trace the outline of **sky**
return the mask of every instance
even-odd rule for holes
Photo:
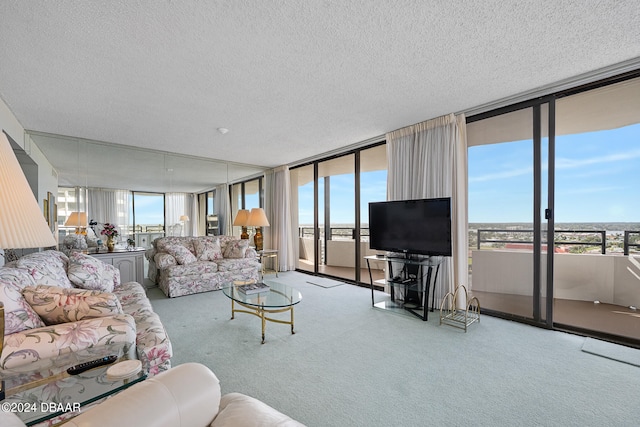
[[[556,136],[555,222],[640,222],[640,124],[616,129],[560,136]],[[469,147],[468,154],[469,223],[488,222],[532,222],[533,198],[533,142],[529,140]],[[353,174],[331,176],[331,224],[353,224],[354,208]],[[367,222],[368,202],[386,200],[386,171],[365,172],[361,178],[361,208],[363,225]],[[299,221],[301,225],[313,224],[313,182],[299,188]],[[548,150],[543,150],[543,186],[547,186],[547,169]],[[547,192],[545,187],[543,198],[546,209]]]
[[[556,136],[556,149],[555,222],[640,222],[640,124],[616,129]],[[469,147],[468,153],[469,223],[532,222],[533,198],[533,165],[532,140]],[[331,225],[354,224],[354,174],[331,176]],[[366,226],[369,202],[386,200],[386,185],[387,171],[362,172],[361,179],[361,222]],[[163,224],[162,196],[136,198],[136,224]],[[304,225],[313,224],[313,182],[299,188],[299,224]],[[545,164],[543,168],[543,180],[546,187],[548,170]],[[549,156],[543,149],[543,164]],[[545,189],[542,201],[547,197]],[[321,182],[320,195],[323,190]]]
[[[155,225],[164,224],[164,199],[162,194],[147,195],[143,194],[136,194],[134,200],[135,206],[136,224],[143,225]]]
[[[555,222],[640,222],[640,199],[637,194],[640,189],[640,124],[617,129],[568,135],[556,136]],[[469,222],[532,222],[533,167],[532,140],[471,147],[468,152],[469,178]],[[543,183],[547,185],[548,167],[543,167]],[[546,189],[543,193],[544,209],[546,206],[547,194]],[[543,151],[543,164],[548,160],[548,153]]]

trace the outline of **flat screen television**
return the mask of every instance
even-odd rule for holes
[[[370,244],[371,249],[398,253],[435,256],[451,256],[452,252],[451,233],[451,198],[432,198],[426,199],[379,202],[369,203],[369,222]]]

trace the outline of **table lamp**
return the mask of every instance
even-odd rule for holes
[[[186,227],[186,223],[189,221],[189,217],[186,215],[182,215],[179,217],[179,221],[183,222],[183,226],[181,232],[181,234],[185,234],[184,233]]]
[[[86,235],[86,229],[88,225],[87,215],[86,212],[75,212],[75,211],[70,214],[65,223],[64,226],[71,227],[75,227],[75,234],[79,234]]]
[[[256,231],[254,237],[254,241],[256,250],[259,251],[263,250],[263,236],[261,230],[263,226],[270,226],[269,222],[263,209],[261,208],[253,208],[250,213],[247,221],[247,225],[255,227]]]
[[[6,135],[3,131],[0,135],[0,190],[0,241],[0,249],[13,249],[34,248],[55,246],[57,243],[46,221],[34,195],[20,166]],[[0,302],[0,355],[2,352],[5,328],[4,315],[4,309]],[[4,387],[0,384],[0,394],[4,394]]]
[[[241,226],[242,230],[241,235],[241,239],[247,239],[249,238],[247,230],[247,221],[249,218],[250,212],[245,209],[240,209],[237,213],[236,217],[233,223],[233,226]]]

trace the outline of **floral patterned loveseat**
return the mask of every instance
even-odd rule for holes
[[[169,297],[174,297],[221,289],[224,284],[234,280],[258,280],[261,267],[256,251],[250,247],[248,239],[239,239],[233,236],[202,236],[200,237],[164,237],[156,239],[152,242],[153,247],[146,252],[146,257],[149,262],[149,278],[157,283],[160,289]]]
[[[122,353],[140,359],[151,376],[170,368],[171,344],[163,325],[153,309],[142,285],[135,282],[121,283],[119,270],[97,259],[79,252],[73,252],[68,256],[61,252],[48,250],[27,255],[0,268],[0,302],[4,304],[5,318],[5,330],[4,343],[0,357],[0,369],[14,370],[29,364],[75,352],[80,353],[99,346],[118,347]]]

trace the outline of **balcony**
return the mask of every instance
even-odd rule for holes
[[[640,342],[640,312],[631,307],[640,307],[640,231],[632,230],[613,234],[600,230],[577,230],[556,230],[554,265],[554,323],[595,332],[619,336]],[[524,318],[531,318],[533,311],[533,239],[531,230],[493,229],[479,229],[470,232],[470,254],[469,281],[473,296],[477,296],[483,308]],[[354,279],[355,244],[353,227],[329,228],[330,239],[324,240],[324,229],[320,229],[319,273]],[[299,231],[300,253],[300,269],[313,271],[313,228],[301,227]],[[368,228],[362,230],[361,256],[377,253],[368,248]],[[384,279],[384,263],[373,263],[373,280]],[[368,284],[368,272],[363,261],[361,273],[361,282]],[[545,307],[546,276],[542,274],[542,307]],[[543,252],[547,248],[543,242]]]

